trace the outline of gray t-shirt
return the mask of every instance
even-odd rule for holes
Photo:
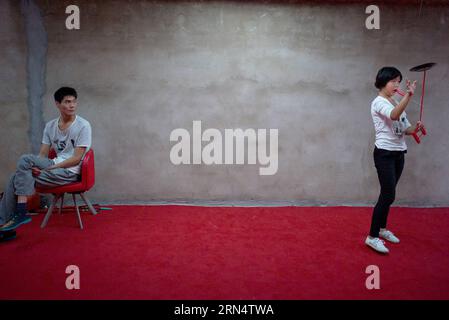
[[[57,156],[54,160],[55,165],[73,156],[75,147],[86,147],[86,153],[91,146],[91,127],[89,122],[83,118],[77,115],[73,123],[66,130],[62,131],[58,127],[59,118],[50,121],[46,124],[43,135],[42,143],[49,145],[56,151]],[[67,169],[75,173],[80,174],[81,163],[78,165]]]

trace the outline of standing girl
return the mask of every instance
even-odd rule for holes
[[[413,95],[416,87],[416,82],[406,82],[407,92],[399,103],[393,100],[393,97],[399,88],[399,85],[402,80],[402,75],[400,71],[393,67],[383,67],[377,74],[375,85],[379,92],[377,97],[372,101],[371,108],[371,114],[373,119],[376,135],[375,139],[374,160],[381,188],[380,195],[373,211],[370,233],[365,242],[369,246],[375,250],[382,253],[388,253],[389,251],[381,238],[393,243],[400,243],[399,239],[390,231],[386,229],[389,210],[391,205],[395,201],[396,186],[400,178],[404,165],[404,154],[407,153],[407,146],[405,140],[405,135],[411,135],[416,130],[421,130],[425,127],[419,122],[414,126],[411,125],[406,116],[405,110]]]

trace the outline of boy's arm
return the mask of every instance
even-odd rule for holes
[[[50,145],[49,145],[42,143],[41,146],[39,154],[39,157],[46,158],[47,158],[50,150]]]
[[[41,146],[39,154],[39,157],[43,158],[47,158],[49,153],[50,147],[50,145],[42,143]],[[39,176],[41,171],[42,170],[37,167],[32,167],[32,175],[35,177]]]
[[[73,156],[57,164],[51,166],[44,170],[50,170],[58,168],[69,168],[78,165],[82,158],[85,152],[86,148],[87,147],[75,147]]]

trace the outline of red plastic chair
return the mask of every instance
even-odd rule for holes
[[[51,193],[54,197],[51,205],[47,212],[41,225],[41,229],[46,226],[54,208],[56,205],[59,199],[61,199],[61,203],[59,209],[59,213],[61,213],[63,205],[65,193],[70,193],[72,196],[76,210],[79,224],[81,229],[83,229],[83,225],[81,219],[79,209],[76,203],[75,195],[78,193],[94,216],[97,213],[89,200],[84,193],[91,189],[95,182],[95,174],[94,153],[92,148],[84,155],[81,166],[81,181],[76,182],[61,186],[50,188],[45,188],[37,186],[36,191],[39,193]],[[52,148],[49,153],[49,158],[52,159],[56,157],[56,153]]]

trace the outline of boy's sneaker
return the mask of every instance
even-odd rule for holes
[[[390,251],[385,247],[384,242],[384,241],[376,237],[377,238],[370,238],[369,235],[366,239],[365,244],[369,246],[375,250],[381,253],[387,253]]]
[[[25,215],[19,216],[20,215],[15,215],[10,221],[3,225],[0,229],[0,231],[10,231],[15,229],[24,224],[31,222],[32,220],[29,216]]]
[[[12,240],[16,238],[16,231],[13,230],[11,231],[0,232],[0,242],[2,242]]]
[[[399,243],[400,241],[391,231],[384,229],[379,231],[379,237],[380,237],[390,242],[395,243]]]

